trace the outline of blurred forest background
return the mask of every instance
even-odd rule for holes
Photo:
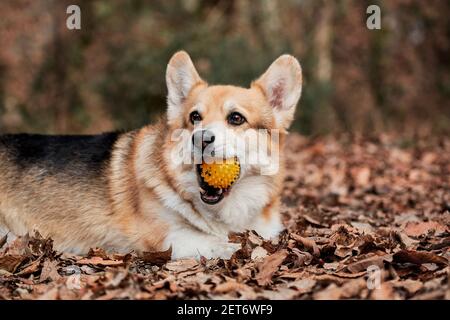
[[[408,135],[450,134],[450,1],[444,0],[335,0],[188,0],[120,1],[98,0],[1,0],[0,5],[0,132],[91,133],[116,129],[132,129],[148,123],[164,111],[166,90],[164,79],[166,64],[175,50],[184,49],[190,53],[202,77],[211,83],[232,83],[246,86],[263,72],[278,55],[289,52],[299,58],[304,71],[304,89],[293,130],[314,135],[340,132],[361,133],[397,132]],[[381,6],[382,30],[368,30],[366,26],[366,9],[371,3]],[[81,30],[67,30],[66,25],[66,9],[71,3],[81,6]]]

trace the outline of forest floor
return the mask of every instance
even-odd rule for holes
[[[243,248],[236,252],[230,260],[189,260],[169,261],[170,252],[148,253],[138,257],[132,253],[124,255],[108,254],[99,249],[92,249],[89,255],[82,257],[53,251],[51,240],[36,235],[18,238],[10,244],[0,238],[0,298],[9,299],[275,299],[450,299],[449,281],[450,277],[450,138],[424,139],[412,142],[397,140],[385,135],[372,139],[324,138],[307,139],[298,135],[291,135],[287,147],[287,173],[283,195],[282,217],[287,229],[277,241],[265,241],[253,232],[231,235],[230,241],[241,243]]]

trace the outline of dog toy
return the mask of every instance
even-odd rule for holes
[[[201,164],[201,176],[206,183],[210,186],[217,188],[222,188],[224,189],[230,187],[236,180],[239,176],[240,172],[240,166],[236,157],[232,159],[228,159],[221,163],[210,163],[212,164],[204,163]]]

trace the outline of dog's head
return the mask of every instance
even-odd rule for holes
[[[215,215],[219,219],[229,222],[239,215],[246,214],[250,216],[263,208],[270,199],[273,178],[278,175],[280,141],[293,120],[295,109],[301,94],[302,76],[300,64],[293,56],[283,55],[274,61],[263,75],[251,84],[250,89],[228,85],[209,85],[200,77],[187,53],[182,50],[174,55],[167,66],[166,79],[168,90],[168,102],[167,119],[171,134],[172,170],[177,170],[178,184],[183,188],[199,211]],[[226,187],[210,186],[202,176],[202,163],[217,163],[231,160],[239,164],[238,175],[233,183]]]

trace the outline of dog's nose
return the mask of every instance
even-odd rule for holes
[[[194,133],[192,137],[192,141],[195,147],[200,148],[204,148],[209,144],[213,143],[215,139],[215,136],[213,132],[209,130],[199,130]]]

